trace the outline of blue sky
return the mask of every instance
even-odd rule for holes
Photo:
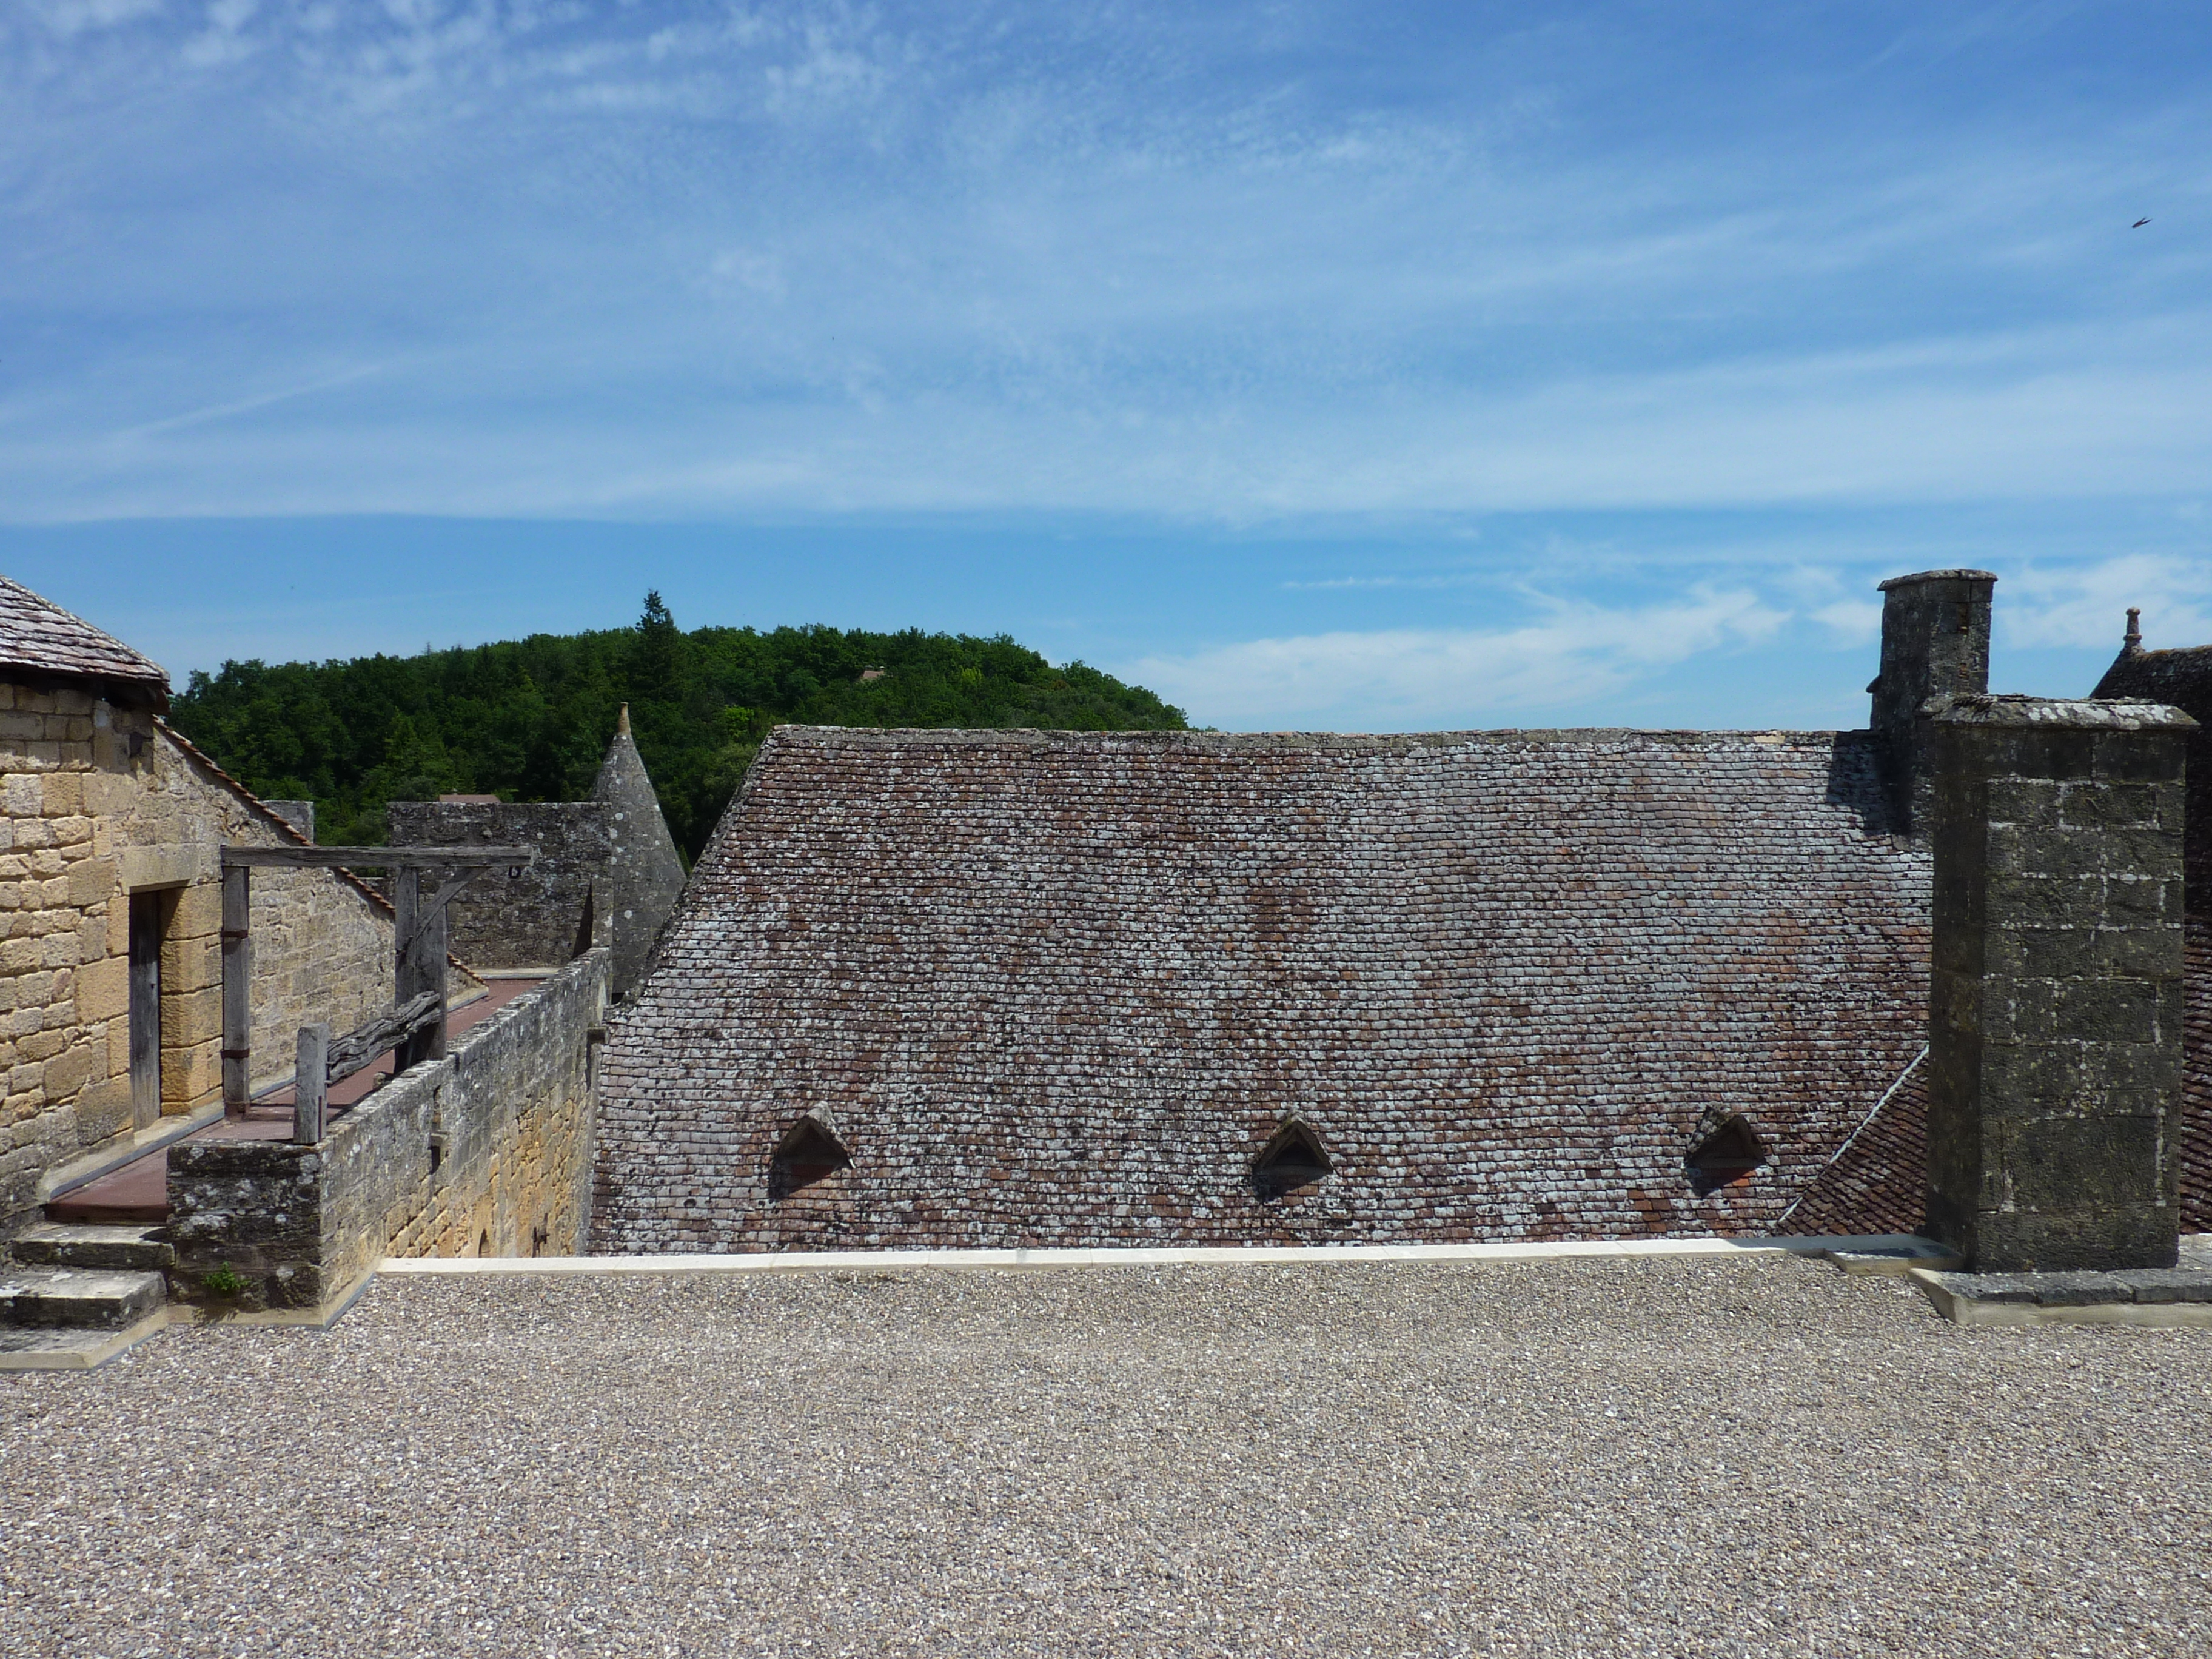
[[[352,654],[627,622],[656,586],[682,621],[1000,630],[1140,680],[1223,727],[1861,724],[1881,576],[1960,563],[1998,572],[2000,686],[2081,693],[2117,647],[2123,605],[2142,605],[2151,644],[2212,641],[2212,43],[2202,5],[2019,3],[1352,5],[514,3],[514,0],[14,0],[0,25],[0,568],[185,672],[232,657]]]

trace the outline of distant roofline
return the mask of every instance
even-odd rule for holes
[[[2212,643],[2194,646],[2157,647],[2139,647],[2132,651],[2123,650],[2123,659],[2130,662],[2155,658],[2178,658],[2212,654]]]
[[[1137,730],[1097,732],[1035,728],[873,728],[793,724],[773,726],[768,740],[850,748],[978,747],[1053,748],[1149,746],[1186,747],[1216,752],[1345,751],[1376,753],[1486,745],[1522,746],[1563,744],[1617,745],[1635,742],[1675,748],[1715,747],[1828,748],[1840,738],[1868,738],[1866,730],[1650,730],[1634,728],[1496,728],[1404,733],[1348,733],[1285,731],[1254,732]]]

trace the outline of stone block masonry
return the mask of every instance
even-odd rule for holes
[[[2196,723],[2177,710],[2149,703],[1983,696],[1957,698],[1931,721],[1936,760],[1934,930],[1928,1130],[1929,1227],[1979,1272],[2169,1267],[2176,1259],[2185,975],[2182,865],[2185,744]]]
[[[593,799],[605,807],[612,850],[606,880],[606,908],[610,913],[611,944],[615,952],[615,994],[626,997],[643,975],[658,937],[682,895],[685,870],[631,732],[626,704],[594,787]]]
[[[337,1119],[317,1146],[266,1141],[191,1140],[169,1152],[170,1234],[179,1259],[173,1287],[185,1297],[204,1296],[204,1275],[227,1267],[272,1308],[323,1309],[345,1296],[386,1256],[579,1255],[588,1231],[597,1036],[608,1001],[612,957],[605,947],[591,951],[465,1034],[446,1060],[413,1066]]]
[[[220,1088],[220,845],[280,843],[294,838],[291,829],[168,729],[149,708],[109,701],[94,688],[2,679],[0,685],[0,1233],[33,1216],[49,1173],[129,1140],[160,1116],[187,1114],[217,1099]],[[294,1029],[312,1018],[348,1027],[389,1003],[392,982],[391,921],[366,890],[331,872],[269,872],[254,884],[253,1048],[264,1080],[289,1071]],[[130,931],[134,895],[150,902],[158,933],[158,1086],[135,1099],[131,1082]]]
[[[1994,574],[1984,571],[1952,568],[1893,578],[1878,585],[1884,595],[1880,672],[1868,689],[1872,697],[1870,725],[1886,746],[1885,780],[1893,826],[1924,840],[1932,823],[1934,778],[1929,717],[1952,697],[1987,693]]]
[[[484,969],[551,969],[608,938],[610,906],[605,888],[614,844],[608,805],[599,803],[392,802],[387,811],[392,846],[530,845],[539,849],[537,860],[516,871],[497,866],[482,872],[448,903],[449,940],[454,954]]]

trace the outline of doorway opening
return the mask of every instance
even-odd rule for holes
[[[161,1115],[163,1094],[161,1062],[162,945],[174,894],[159,890],[133,892],[129,896],[128,957],[128,1005],[130,1073],[133,1127],[140,1131],[153,1126]]]

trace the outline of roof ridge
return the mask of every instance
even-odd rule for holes
[[[1028,727],[864,727],[792,723],[772,726],[767,741],[821,743],[854,747],[889,747],[902,744],[992,745],[1010,747],[1136,744],[1251,750],[1402,750],[1469,746],[1484,744],[1656,741],[1673,746],[1743,744],[1827,745],[1842,738],[1867,736],[1859,729],[1748,728],[1736,729],[1592,727],[1482,728],[1403,732],[1340,732],[1320,731],[1222,732],[1176,730],[1089,731]]]

